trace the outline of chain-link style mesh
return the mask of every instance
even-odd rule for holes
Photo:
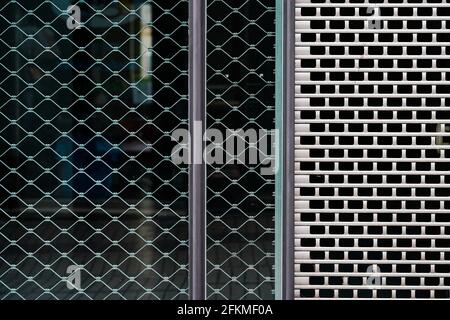
[[[215,164],[207,166],[207,297],[211,299],[272,299],[274,283],[273,274],[274,252],[274,177],[260,175],[261,165],[230,161],[225,164]],[[270,130],[274,128],[274,90],[275,0],[222,1],[208,0],[207,5],[207,129],[217,129],[225,135],[226,129],[265,129]],[[246,144],[245,153],[254,147]]]
[[[173,146],[170,136],[172,129],[187,127],[187,121],[188,1],[170,0],[138,1],[58,1],[25,0],[21,1],[3,1],[0,7],[0,220],[0,297],[4,299],[158,299],[187,298],[187,168],[174,166],[170,157]],[[66,277],[72,282],[76,286],[68,289]]]
[[[299,298],[450,298],[450,212],[449,85],[450,21],[445,21],[450,15],[448,1],[393,1],[325,0],[296,0],[296,120],[296,186],[295,295]]]

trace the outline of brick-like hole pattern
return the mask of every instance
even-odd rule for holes
[[[318,298],[450,298],[450,111],[450,33],[450,4],[440,0],[389,1],[337,0],[297,0],[295,6],[295,100],[295,297],[299,299]]]

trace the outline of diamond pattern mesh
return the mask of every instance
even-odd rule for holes
[[[187,211],[187,167],[173,165],[170,156],[173,145],[169,134],[176,128],[187,128],[187,121],[188,1],[172,0],[136,1],[77,1],[81,20],[71,19],[66,11],[70,1],[3,1],[0,7],[0,208],[0,298],[7,299],[166,299],[187,298],[187,244],[188,234]],[[67,288],[67,268],[72,265],[81,268],[81,286],[78,291]],[[70,23],[81,22],[81,28],[69,29]]]
[[[273,299],[274,280],[273,276],[274,250],[274,177],[259,174],[261,164],[255,165],[231,160],[223,164],[213,164],[207,166],[207,297],[211,299]],[[224,136],[226,129],[261,129],[272,130],[274,126],[274,88],[275,0],[222,1],[208,0],[207,8],[207,128],[219,130]],[[247,143],[246,152],[251,148]]]
[[[449,4],[440,0],[390,0],[365,2],[357,0],[297,0],[296,5],[296,119],[295,127],[296,137],[295,294],[299,298],[449,298],[450,286],[450,196],[449,99],[450,35]]]

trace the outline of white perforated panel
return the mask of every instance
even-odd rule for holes
[[[448,82],[450,78],[450,5],[442,0],[297,0],[295,28],[296,81],[295,140],[295,298],[449,298],[450,286],[450,120],[450,87]]]

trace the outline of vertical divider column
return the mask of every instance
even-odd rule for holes
[[[294,299],[294,232],[295,228],[294,211],[294,177],[295,169],[294,165],[295,159],[295,140],[294,136],[295,128],[295,33],[295,0],[284,0],[283,35],[283,53],[284,61],[283,66],[284,70],[283,75],[283,121],[284,125],[283,130],[284,159],[283,164],[284,169],[283,182],[285,189],[284,194],[283,213],[283,226],[284,230],[283,234],[284,250],[283,269],[284,273],[283,277],[284,291],[283,299],[290,300]]]
[[[294,163],[295,143],[294,136],[295,116],[294,112],[295,102],[295,40],[294,36],[295,30],[295,0],[277,0],[276,7],[276,128],[279,133],[277,152],[276,192],[276,202],[275,227],[276,231],[275,246],[275,299],[292,300],[294,297],[294,178]]]
[[[204,142],[203,137],[206,119],[206,50],[206,0],[189,0],[189,130],[190,134],[189,149],[190,160],[189,173],[189,292],[191,300],[205,300],[206,288],[206,185],[206,165],[203,159]]]

